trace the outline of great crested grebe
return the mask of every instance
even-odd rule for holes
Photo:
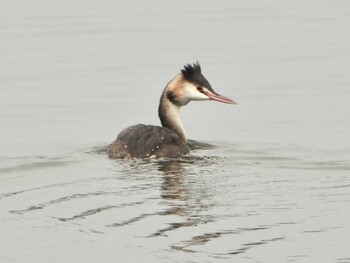
[[[126,128],[120,132],[116,140],[109,145],[107,152],[110,158],[152,158],[169,157],[173,158],[188,154],[190,150],[187,143],[185,132],[180,119],[179,112],[181,106],[185,106],[192,100],[196,101],[207,100],[213,100],[230,104],[236,104],[233,100],[218,94],[214,91],[206,78],[202,75],[199,63],[184,65],[184,69],[169,82],[164,89],[161,96],[158,111],[160,120],[163,127],[149,125],[139,124]]]

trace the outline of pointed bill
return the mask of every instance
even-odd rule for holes
[[[237,103],[229,98],[226,97],[221,95],[210,92],[206,92],[205,95],[211,100],[217,101],[229,104],[237,104]]]

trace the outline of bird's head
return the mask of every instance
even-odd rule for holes
[[[212,100],[225,103],[232,104],[237,104],[232,100],[215,92],[208,81],[203,75],[201,71],[201,67],[197,61],[194,65],[187,64],[176,77],[169,82],[165,91],[167,99],[177,106],[183,106],[192,100],[195,101],[208,100]]]

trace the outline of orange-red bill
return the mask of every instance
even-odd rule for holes
[[[217,101],[229,104],[237,104],[237,103],[229,98],[226,97],[221,95],[210,92],[205,93],[205,95],[211,100]]]

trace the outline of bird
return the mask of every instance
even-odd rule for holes
[[[177,158],[190,153],[190,150],[185,132],[179,114],[180,108],[186,105],[191,101],[200,101],[211,100],[229,104],[238,104],[231,99],[216,93],[207,79],[203,76],[200,64],[198,61],[192,64],[186,64],[175,77],[168,82],[161,95],[158,110],[158,114],[162,127],[153,125],[137,124],[126,128],[119,133],[116,140],[108,146],[107,151],[109,158],[116,159],[123,159],[146,158],[152,159],[157,158]]]

